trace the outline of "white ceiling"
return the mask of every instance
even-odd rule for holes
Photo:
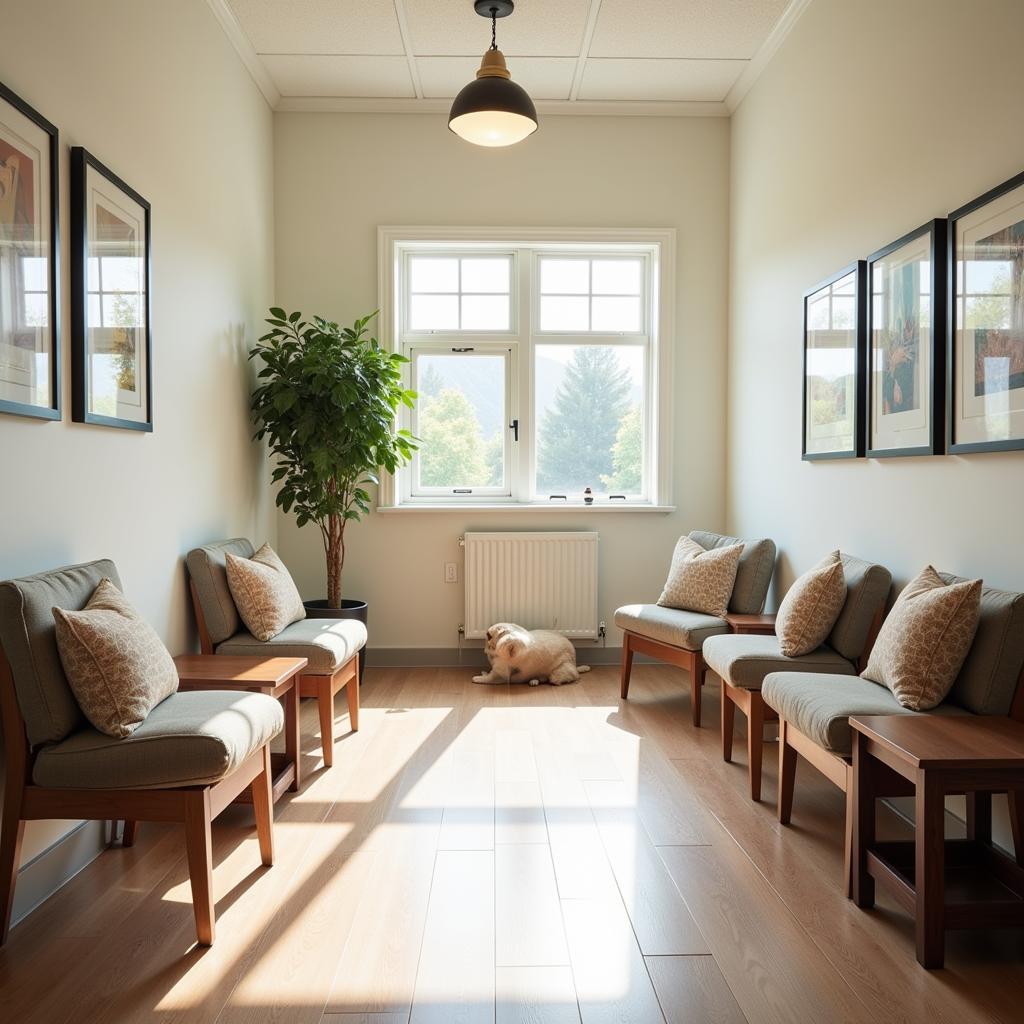
[[[512,16],[498,21],[498,44],[507,57],[512,75],[542,106],[554,112],[722,114],[732,110],[810,0],[519,0]],[[279,109],[311,109],[423,111],[439,109],[471,80],[490,39],[490,25],[473,11],[472,0],[208,0],[271,105]]]

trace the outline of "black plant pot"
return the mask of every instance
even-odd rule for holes
[[[303,602],[308,618],[346,619],[355,619],[367,626],[368,620],[368,607],[367,602],[353,599],[343,599],[341,608],[330,608],[326,599]],[[362,683],[366,663],[365,650],[361,653],[359,667],[359,682]]]

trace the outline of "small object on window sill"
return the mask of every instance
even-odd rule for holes
[[[589,506],[593,504],[594,500],[592,490],[589,486],[584,489],[584,503]]]
[[[618,494],[614,494],[609,496],[609,501],[620,500],[625,501],[627,500],[625,495]]]
[[[560,500],[567,501],[567,495],[563,494],[550,494],[549,497],[549,501]]]

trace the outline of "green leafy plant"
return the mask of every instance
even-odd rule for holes
[[[410,431],[393,429],[399,405],[412,407],[416,394],[402,386],[402,365],[407,359],[384,350],[366,328],[376,312],[345,328],[316,316],[306,322],[300,312],[287,313],[279,307],[270,307],[269,330],[249,352],[250,360],[258,356],[263,364],[250,401],[259,440],[266,438],[277,463],[272,480],[281,483],[275,502],[286,512],[294,510],[299,527],[314,522],[321,530],[326,560],[328,606],[341,607],[346,525],[370,513],[369,484],[377,484],[380,467],[392,473],[409,460],[418,446]]]

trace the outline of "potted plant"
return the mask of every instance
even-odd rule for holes
[[[280,307],[270,307],[269,330],[249,352],[249,359],[259,356],[263,363],[250,401],[257,428],[255,439],[268,439],[270,452],[278,461],[271,480],[281,483],[275,502],[286,512],[295,511],[298,527],[314,522],[321,531],[326,561],[327,599],[303,602],[311,617],[354,618],[367,622],[367,603],[342,597],[346,526],[370,512],[369,484],[377,484],[380,467],[392,472],[408,461],[418,446],[409,430],[393,430],[398,405],[412,406],[415,393],[404,388],[402,381],[403,356],[385,351],[366,328],[376,311],[345,328],[316,316],[307,322],[299,311],[287,314]]]

